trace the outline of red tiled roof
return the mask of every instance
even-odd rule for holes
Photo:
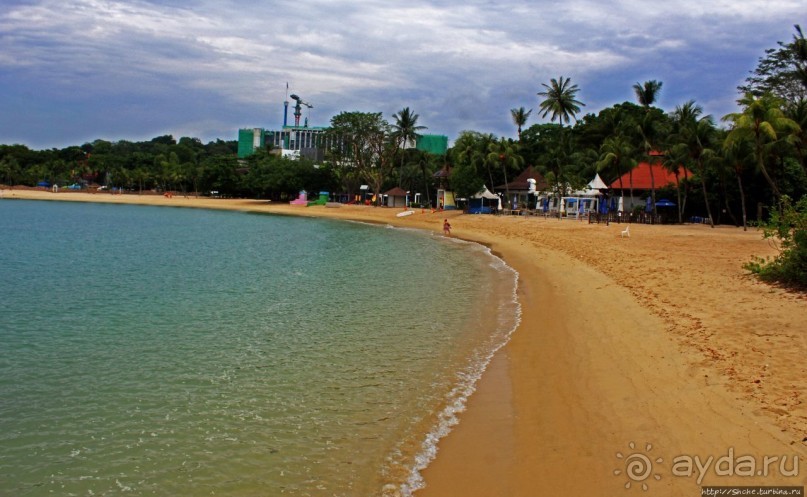
[[[620,178],[614,181],[608,186],[612,189],[618,189],[622,188],[627,189],[631,188],[631,180],[633,189],[644,190],[651,190],[651,177],[650,172],[652,167],[655,189],[657,190],[676,183],[676,178],[674,173],[666,169],[660,164],[653,164],[652,166],[646,162],[642,162],[630,173],[626,173],[621,177],[622,185],[620,188]],[[685,175],[685,168],[679,165],[679,181],[684,179]],[[691,170],[686,173],[691,177],[692,175]]]

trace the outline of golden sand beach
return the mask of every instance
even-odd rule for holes
[[[427,485],[416,496],[654,495],[700,496],[700,485],[804,486],[807,477],[807,296],[759,283],[741,268],[751,257],[776,254],[759,231],[701,225],[665,226],[632,225],[629,238],[619,236],[624,226],[519,216],[472,216],[456,212],[417,211],[412,216],[396,217],[401,210],[360,206],[300,207],[255,200],[221,199],[4,190],[2,200],[15,198],[126,203],[239,210],[367,221],[442,232],[443,219],[450,219],[453,236],[486,244],[520,273],[518,293],[523,311],[522,322],[507,345],[497,353],[452,432],[440,442],[437,458],[422,472]]]

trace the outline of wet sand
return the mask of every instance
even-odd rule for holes
[[[700,225],[668,226],[632,225],[630,238],[620,237],[621,226],[534,217],[480,216],[424,211],[399,219],[400,209],[354,206],[306,208],[253,200],[237,200],[5,190],[3,199],[20,198],[130,203],[226,209],[359,220],[441,231],[443,218],[450,218],[454,236],[487,244],[518,272],[523,321],[509,344],[497,353],[453,432],[440,442],[437,459],[422,472],[427,486],[415,496],[445,496],[619,495],[648,491],[647,495],[700,495],[699,485],[806,485],[807,464],[807,297],[754,281],[741,267],[753,257],[776,254],[758,231]],[[629,472],[638,455],[647,456],[649,471]],[[698,470],[695,458],[703,465],[712,457],[709,469]]]

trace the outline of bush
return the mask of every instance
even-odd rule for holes
[[[761,224],[764,238],[773,240],[779,244],[780,253],[777,257],[770,259],[757,258],[745,265],[746,269],[759,276],[764,281],[781,283],[790,286],[802,288],[807,288],[807,196],[803,197],[794,206],[789,196],[783,196],[780,202],[779,209],[774,209],[768,222]]]

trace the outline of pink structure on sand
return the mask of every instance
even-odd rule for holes
[[[308,204],[307,195],[307,191],[303,190],[299,192],[299,194],[298,198],[290,202],[291,205],[298,205],[307,206]]]

